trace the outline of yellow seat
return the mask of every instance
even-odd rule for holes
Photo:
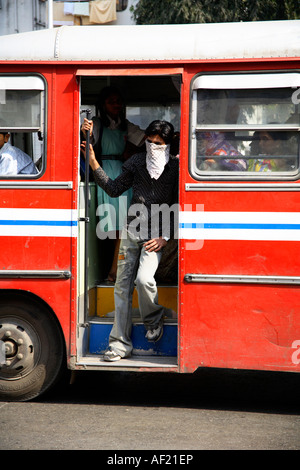
[[[96,315],[101,317],[105,317],[110,312],[114,311],[114,286],[108,286],[102,285],[97,287],[96,304]],[[159,303],[167,308],[176,312],[177,314],[177,296],[178,288],[173,286],[158,286],[158,293]],[[133,296],[133,308],[138,310],[138,298],[136,289],[134,289]]]

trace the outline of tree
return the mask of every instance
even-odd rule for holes
[[[202,23],[269,20],[274,20],[295,19],[300,18],[300,11],[299,0],[198,0],[140,0],[137,4],[131,8],[136,24],[171,24]]]

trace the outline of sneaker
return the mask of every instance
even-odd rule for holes
[[[112,362],[120,360],[122,358],[120,354],[111,349],[107,349],[104,354],[103,359],[106,361]]]
[[[163,331],[163,326],[161,323],[157,328],[150,330],[148,330],[145,336],[146,338],[149,342],[157,342],[162,337]]]

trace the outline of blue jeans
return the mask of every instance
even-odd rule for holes
[[[126,230],[124,230],[120,246],[117,273],[117,277],[114,291],[115,313],[114,324],[109,337],[109,347],[123,357],[130,355],[132,348],[131,334],[132,324],[132,297],[135,283],[137,289],[140,314],[143,322],[147,330],[153,329],[158,327],[164,314],[164,307],[158,304],[158,295],[156,283],[154,276],[159,264],[161,258],[162,252],[151,252],[145,251],[143,244],[146,240],[132,239]]]

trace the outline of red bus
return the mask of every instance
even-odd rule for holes
[[[192,373],[200,367],[300,372],[300,187],[299,183],[300,21],[295,21],[153,26],[73,26],[0,37],[0,137],[19,149],[28,154],[36,169],[34,174],[5,172],[0,148],[0,240],[0,396],[2,400],[28,400],[41,394],[54,384],[62,369]],[[98,214],[95,182],[86,185],[80,176],[80,127],[87,108],[95,115],[98,93],[107,85],[117,86],[125,96],[127,119],[145,129],[152,120],[161,118],[171,122],[180,135],[179,232],[175,245],[176,265],[170,278],[159,280],[159,301],[173,312],[165,318],[164,336],[155,345],[145,342],[135,293],[132,335],[134,348],[132,357],[114,363],[101,361],[113,320],[113,286],[105,282],[112,252],[111,240],[97,237]]]

